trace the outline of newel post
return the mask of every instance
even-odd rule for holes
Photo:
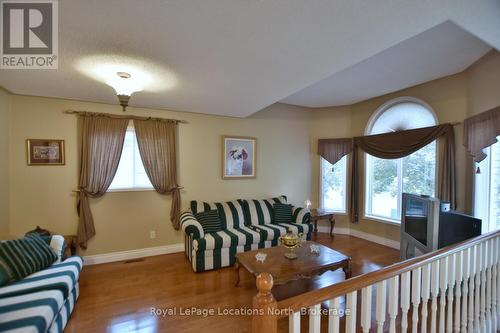
[[[273,285],[273,278],[271,274],[267,273],[260,273],[256,279],[256,284],[258,291],[257,295],[254,296],[253,301],[253,308],[259,313],[254,313],[252,320],[252,333],[260,333],[264,332],[269,333],[277,333],[277,324],[278,316],[276,315],[277,303],[271,292]]]

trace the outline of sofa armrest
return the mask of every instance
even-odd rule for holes
[[[293,210],[293,223],[304,224],[310,223],[310,219],[311,215],[309,210],[305,208],[301,207],[295,207],[294,205]]]
[[[185,212],[181,214],[180,219],[181,228],[186,235],[190,236],[194,239],[204,238],[204,232],[202,226],[191,212]]]

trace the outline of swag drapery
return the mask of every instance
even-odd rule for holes
[[[123,148],[126,131],[131,117],[127,117],[87,112],[78,112],[79,118],[79,128],[81,135],[81,161],[77,209],[79,220],[77,235],[79,244],[84,250],[87,246],[87,241],[95,235],[94,221],[89,204],[89,198],[98,198],[104,195],[112,182],[117,170]],[[177,121],[164,119],[151,118],[137,119],[137,116],[134,121],[140,154],[147,174],[156,191],[161,194],[172,194],[172,204],[170,218],[175,229],[179,229],[180,201],[179,185],[177,185],[176,154]]]
[[[480,162],[488,156],[482,150],[497,142],[496,137],[500,135],[500,106],[495,108],[471,117],[464,120],[464,128],[463,139],[464,145],[469,153],[471,154],[475,162]]]
[[[320,139],[318,142],[318,154],[334,165],[338,161],[344,156],[351,153],[351,159],[349,204],[350,216],[352,222],[357,222],[359,218],[358,210],[359,190],[358,184],[359,172],[358,150],[360,149],[369,154],[376,157],[386,159],[395,159],[405,157],[424,147],[437,139],[443,139],[443,148],[441,154],[441,163],[438,163],[439,167],[439,181],[438,196],[441,200],[449,202],[454,209],[456,205],[456,194],[454,133],[452,124],[444,124],[436,126],[396,132],[350,138],[334,139]]]

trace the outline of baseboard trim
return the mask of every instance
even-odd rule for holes
[[[90,265],[100,264],[134,259],[160,255],[184,252],[184,243],[179,243],[170,245],[155,247],[140,249],[125,251],[114,252],[102,254],[83,256],[84,264],[85,266]]]
[[[399,250],[400,248],[400,242],[390,239],[353,229],[347,228],[334,228],[334,234],[350,235],[356,237],[361,238],[373,242],[389,247]],[[329,233],[330,229],[326,226],[318,226],[318,232],[325,233]]]

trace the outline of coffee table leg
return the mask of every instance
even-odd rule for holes
[[[343,268],[343,270],[345,274],[345,278],[348,279],[352,277],[351,262],[352,261],[348,260],[346,265]]]
[[[336,222],[334,217],[331,217],[330,220],[330,234],[331,238],[334,238],[333,232],[335,224],[335,222]]]
[[[239,284],[240,280],[240,273],[239,275],[240,268],[239,270],[240,266],[239,263],[236,261],[235,265],[234,265],[236,273],[236,279],[235,286],[236,288]]]
[[[318,221],[316,218],[314,221],[314,232],[317,233],[318,232],[317,223],[318,225]]]

